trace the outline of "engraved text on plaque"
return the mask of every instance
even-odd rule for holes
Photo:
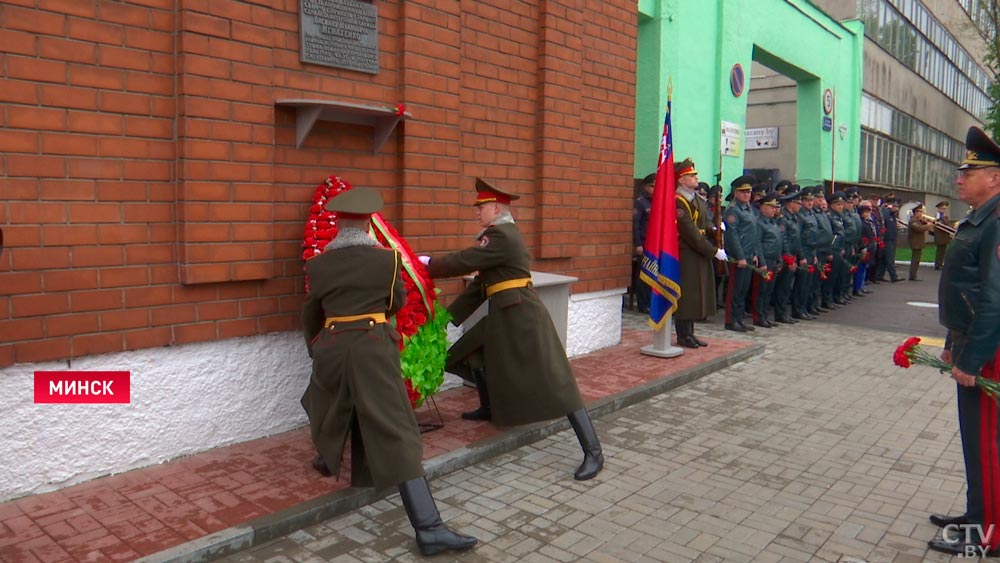
[[[301,0],[300,23],[300,60],[304,62],[377,74],[379,70],[377,20],[377,8],[373,3],[362,0]]]

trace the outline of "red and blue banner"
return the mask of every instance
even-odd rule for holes
[[[672,103],[668,100],[659,156],[647,234],[644,243],[640,274],[640,279],[652,288],[649,324],[655,329],[662,329],[666,319],[676,308],[680,293],[679,247],[676,210],[674,166],[670,112]]]

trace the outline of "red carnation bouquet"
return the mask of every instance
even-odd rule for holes
[[[893,358],[895,365],[904,368],[908,368],[912,365],[925,365],[937,369],[942,373],[951,373],[952,365],[945,362],[919,346],[921,339],[917,337],[910,337],[894,351]],[[1000,381],[994,381],[977,374],[976,384],[985,394],[991,397],[1000,404]]]
[[[819,271],[819,276],[821,280],[827,280],[832,272],[832,264],[829,262],[825,263]]]
[[[432,279],[404,239],[378,212],[372,215],[371,233],[383,248],[392,248],[400,253],[402,263],[401,275],[406,291],[406,303],[391,321],[403,338],[400,343],[402,371],[411,405],[416,408],[428,397],[436,393],[442,383],[448,344],[446,334],[446,326],[451,316],[437,301],[437,291]],[[336,213],[325,210],[326,203],[342,191],[351,189],[351,185],[340,177],[330,176],[316,188],[304,232],[303,259],[307,261],[320,254],[337,233]],[[309,292],[309,281],[307,276],[305,291]]]
[[[796,264],[796,260],[793,255],[783,254],[782,256],[782,260],[786,266],[791,267]]]
[[[762,277],[766,281],[770,281],[773,279],[774,273],[765,267],[758,267],[753,265],[748,261],[745,267],[752,269],[754,273]],[[738,264],[738,260],[731,258],[727,258],[728,263]]]

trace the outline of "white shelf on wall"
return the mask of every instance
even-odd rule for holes
[[[369,126],[373,128],[373,154],[378,152],[401,120],[413,117],[407,110],[398,115],[395,108],[321,99],[280,99],[275,101],[275,106],[294,110],[296,121],[296,147],[300,148],[317,121],[325,121]]]

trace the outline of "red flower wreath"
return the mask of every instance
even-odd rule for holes
[[[381,246],[395,249],[400,252],[404,266],[400,271],[406,292],[406,303],[393,319],[396,330],[401,334],[400,348],[402,352],[401,363],[407,391],[411,403],[415,408],[427,397],[436,392],[443,379],[444,359],[447,347],[445,327],[451,316],[437,302],[436,288],[426,269],[406,242],[377,212],[373,217],[373,234]],[[339,177],[331,175],[316,188],[304,232],[302,260],[307,261],[320,254],[328,243],[337,235],[336,214],[325,209],[326,203],[342,191],[351,189],[351,184]],[[308,275],[305,281],[305,290],[309,291]]]

